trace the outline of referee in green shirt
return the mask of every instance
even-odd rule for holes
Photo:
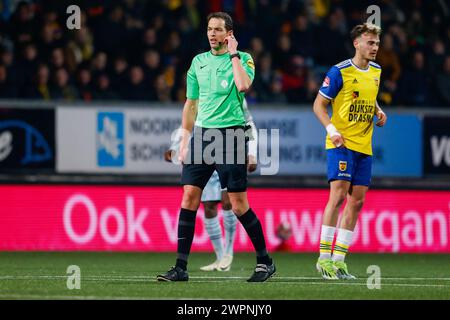
[[[245,139],[238,139],[243,137],[246,123],[243,107],[244,96],[254,79],[255,67],[251,55],[237,50],[238,43],[233,35],[233,21],[228,14],[221,12],[209,14],[207,34],[211,50],[195,56],[187,75],[187,99],[184,106],[182,118],[183,133],[179,153],[179,160],[183,162],[182,183],[184,190],[178,224],[178,241],[176,265],[167,272],[156,277],[160,281],[188,281],[187,262],[194,235],[196,215],[200,202],[202,191],[214,170],[218,171],[222,188],[227,188],[233,210],[249,236],[256,251],[257,264],[254,272],[247,282],[263,282],[274,274],[275,266],[267,251],[261,223],[250,207],[247,198],[247,175],[245,159],[246,155]],[[215,149],[212,156],[202,156],[210,147],[208,142],[218,131],[221,135],[221,146]]]

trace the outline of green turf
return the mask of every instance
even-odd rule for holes
[[[190,282],[184,283],[164,283],[156,282],[156,275],[167,270],[175,261],[175,253],[103,253],[87,252],[65,253],[58,252],[48,253],[0,252],[0,299],[7,299],[160,299],[329,299],[450,299],[450,255],[425,255],[351,254],[347,259],[349,271],[359,278],[353,281],[327,281],[320,278],[315,269],[316,254],[299,254],[277,253],[273,255],[277,268],[277,275],[265,283],[249,283],[245,281],[252,273],[255,262],[254,253],[237,253],[230,272],[201,272],[198,267],[213,261],[213,254],[199,253],[191,254],[189,265]],[[78,265],[81,269],[81,290],[68,290],[66,269],[69,265]],[[378,265],[381,270],[381,289],[367,289],[367,267],[371,265]]]

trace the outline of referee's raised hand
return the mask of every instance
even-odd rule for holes
[[[231,54],[233,54],[237,52],[237,49],[238,43],[234,35],[230,35],[225,38],[225,41],[227,45],[228,51]]]

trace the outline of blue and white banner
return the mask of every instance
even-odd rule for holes
[[[171,136],[181,123],[181,110],[170,108],[120,108],[109,108],[105,106],[100,108],[57,107],[57,172],[86,172],[97,173],[104,172],[121,173],[176,174],[181,172],[181,167],[164,161],[164,152],[169,149]],[[272,150],[276,146],[279,158],[276,175],[326,175],[325,130],[312,111],[299,111],[288,109],[267,110],[254,107],[251,111],[258,130],[265,129],[268,134],[268,139],[259,138],[259,160],[264,161],[260,151],[265,151],[271,158],[271,162],[275,161]],[[373,149],[374,153],[373,176],[422,177],[422,121],[416,114],[389,114],[389,120],[384,128],[374,128]],[[272,133],[271,129],[278,129],[279,144],[274,144],[270,137]],[[261,163],[259,168],[265,167]]]
[[[57,165],[58,172],[88,172],[92,173],[101,172],[128,173],[181,173],[181,167],[164,161],[164,152],[169,149],[172,132],[180,126],[181,120],[181,110],[172,109],[116,108],[109,108],[105,107],[97,108],[57,107],[57,144],[58,148]]]

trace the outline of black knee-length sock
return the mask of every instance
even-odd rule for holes
[[[196,215],[196,211],[181,208],[178,223],[178,235],[177,256],[176,265],[184,270],[187,270],[187,262],[191,247],[194,235],[195,227]]]
[[[255,250],[256,251],[257,261],[258,264],[271,264],[272,260],[269,256],[267,252],[265,240],[261,224],[258,218],[251,208],[248,211],[238,218],[241,223],[246,231],[251,240]]]

